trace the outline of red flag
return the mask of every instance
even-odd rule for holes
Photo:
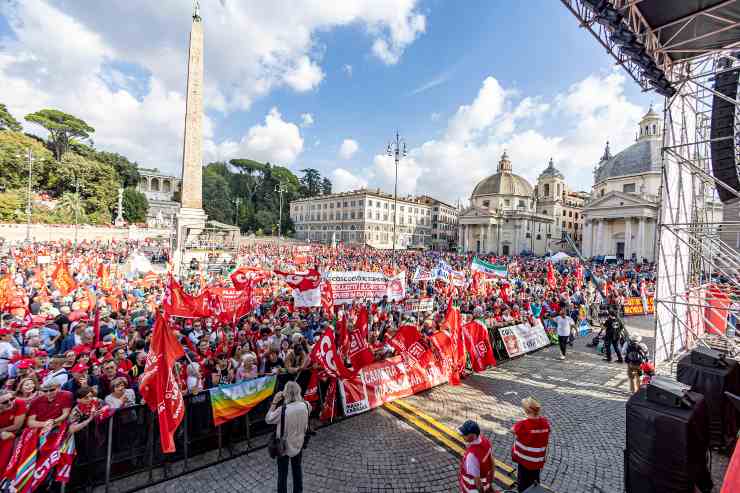
[[[140,387],[140,393],[152,411],[158,414],[160,439],[162,451],[170,454],[176,450],[173,435],[183,418],[185,412],[183,399],[180,388],[173,371],[173,367],[176,360],[184,356],[184,351],[164,317],[159,313],[155,324],[152,336],[150,349],[147,355],[145,370],[142,376]]]
[[[99,287],[105,291],[109,291],[112,287],[110,276],[110,264],[106,263],[101,263],[98,267],[97,272],[97,276],[99,280]]]
[[[456,385],[460,384],[460,374],[464,367],[465,363],[465,353],[460,314],[459,309],[453,305],[452,298],[450,298],[446,314],[442,326],[447,328],[449,332],[452,357],[452,366],[448,378],[451,384]]]
[[[306,390],[304,397],[304,400],[311,403],[319,401],[319,385],[318,370],[313,369],[315,370],[311,370],[309,381]]]
[[[311,361],[318,363],[331,377],[346,379],[353,378],[356,374],[356,370],[355,372],[348,370],[338,356],[333,330],[327,330],[314,346],[310,356]]]
[[[736,445],[733,455],[724,477],[722,488],[720,493],[737,493],[738,489],[740,486],[740,445]]]
[[[185,292],[180,284],[170,275],[162,304],[166,315],[184,318],[198,318],[210,316],[210,299],[205,291],[197,297],[193,297]]]
[[[321,292],[320,287],[321,275],[316,269],[310,269],[304,272],[287,273],[275,270],[274,272],[279,275],[284,277],[285,282],[293,289],[294,307],[312,307],[321,306]]]
[[[429,356],[427,349],[421,342],[421,335],[415,325],[402,325],[398,330],[396,334],[389,340],[389,344],[393,347],[398,354],[403,356],[408,361],[426,368]]]
[[[324,311],[328,317],[334,317],[333,290],[330,282],[324,281],[321,285],[321,304]]]
[[[100,327],[100,309],[96,308],[93,325],[95,348],[97,345],[101,340]]]
[[[478,320],[473,320],[463,327],[465,345],[467,352],[470,357],[472,365],[474,371],[479,372],[484,370],[490,366],[496,366],[496,361],[488,331],[482,322]]]
[[[265,279],[270,275],[263,270],[259,268],[246,266],[242,266],[233,271],[230,276],[233,284],[236,289],[245,289],[253,284]]]
[[[547,283],[551,289],[555,289],[556,288],[556,284],[553,266],[552,262],[548,261],[547,266],[548,270],[547,271]]]
[[[349,358],[351,362],[353,370],[357,371],[374,361],[374,355],[368,345],[367,337],[368,331],[368,315],[367,306],[361,308],[354,326],[354,330],[350,333],[349,350]]]
[[[69,272],[66,264],[61,260],[59,260],[53,273],[52,274],[52,283],[61,294],[62,296],[66,296],[77,287],[76,282]]]
[[[333,421],[335,414],[335,406],[337,386],[337,378],[332,378],[329,385],[325,399],[323,408],[320,415],[320,421]]]
[[[339,350],[342,355],[346,355],[349,344],[349,332],[347,326],[348,321],[347,320],[349,315],[348,315],[347,311],[342,311],[337,318],[336,323],[337,338],[336,342]]]
[[[508,295],[508,291],[507,291],[509,286],[508,284],[504,284],[499,287],[499,292],[500,296],[504,302],[505,304],[510,305],[510,303]]]

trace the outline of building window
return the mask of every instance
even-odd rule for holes
[[[543,215],[547,215],[547,211],[546,210],[542,210],[542,213]]]
[[[523,200],[519,200],[519,208],[526,208],[525,201]]]
[[[549,184],[545,184],[544,187],[544,196],[546,197],[550,195],[550,186]]]
[[[346,202],[343,202],[343,207],[346,208],[348,207],[348,202],[344,201]]]
[[[623,184],[623,192],[626,193],[635,193],[636,189],[636,184],[634,183],[627,183]]]
[[[504,201],[504,205],[507,207],[511,206],[510,205],[510,201],[509,199],[505,199]]]
[[[601,189],[600,192],[600,196],[602,196],[603,198],[605,190],[606,189]]]
[[[564,209],[562,212],[562,216],[564,217],[566,216],[566,212]]]
[[[484,201],[483,202],[483,207],[488,208],[490,205],[490,201],[486,200]]]

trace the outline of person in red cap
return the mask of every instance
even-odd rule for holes
[[[15,397],[12,392],[3,389],[0,393],[0,467],[3,471],[8,464],[13,451],[16,435],[23,425],[26,417],[27,407],[26,403],[22,400]]]
[[[493,492],[493,478],[495,469],[490,441],[482,435],[478,424],[474,421],[468,420],[458,429],[467,445],[466,450],[461,462],[458,476],[458,480],[461,493],[486,493]]]

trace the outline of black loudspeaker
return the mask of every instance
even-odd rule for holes
[[[725,354],[717,350],[705,347],[706,346],[698,346],[691,351],[691,362],[696,365],[713,368],[727,367],[727,362],[725,358]]]
[[[738,158],[736,144],[736,106],[715,94],[713,97],[710,135],[711,141],[711,151],[713,175],[717,178],[736,191],[740,191],[740,177],[738,173]],[[734,100],[738,95],[738,79],[740,75],[740,67],[715,75],[714,90]],[[719,197],[722,202],[727,202],[738,197],[722,187],[717,187]],[[731,62],[726,58],[724,63],[720,62],[720,69],[729,68]]]
[[[631,397],[626,404],[626,448],[624,457],[625,491],[629,493],[694,493],[695,488],[704,493],[711,492],[712,482],[706,458],[709,443],[707,430],[707,415],[703,397],[699,394],[688,391],[688,395],[695,404],[692,408],[664,406],[646,399],[646,389],[642,388]]]

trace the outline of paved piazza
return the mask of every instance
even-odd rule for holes
[[[446,385],[404,400],[448,426],[457,426],[467,419],[476,419],[493,442],[497,458],[511,464],[509,453],[512,439],[508,431],[515,420],[522,416],[517,402],[530,394],[540,400],[554,428],[543,481],[556,492],[579,493],[614,493],[623,491],[622,468],[625,427],[625,400],[629,396],[624,365],[608,364],[590,348],[586,347],[589,337],[577,340],[566,361],[558,360],[555,346],[503,364],[498,368],[467,378],[458,388]],[[311,492],[457,492],[456,476],[460,458],[382,408],[321,430],[304,456],[304,491]],[[276,466],[263,449],[254,453],[170,481],[146,490],[153,492],[275,492]],[[647,334],[651,321],[641,317],[627,320],[629,329]]]

